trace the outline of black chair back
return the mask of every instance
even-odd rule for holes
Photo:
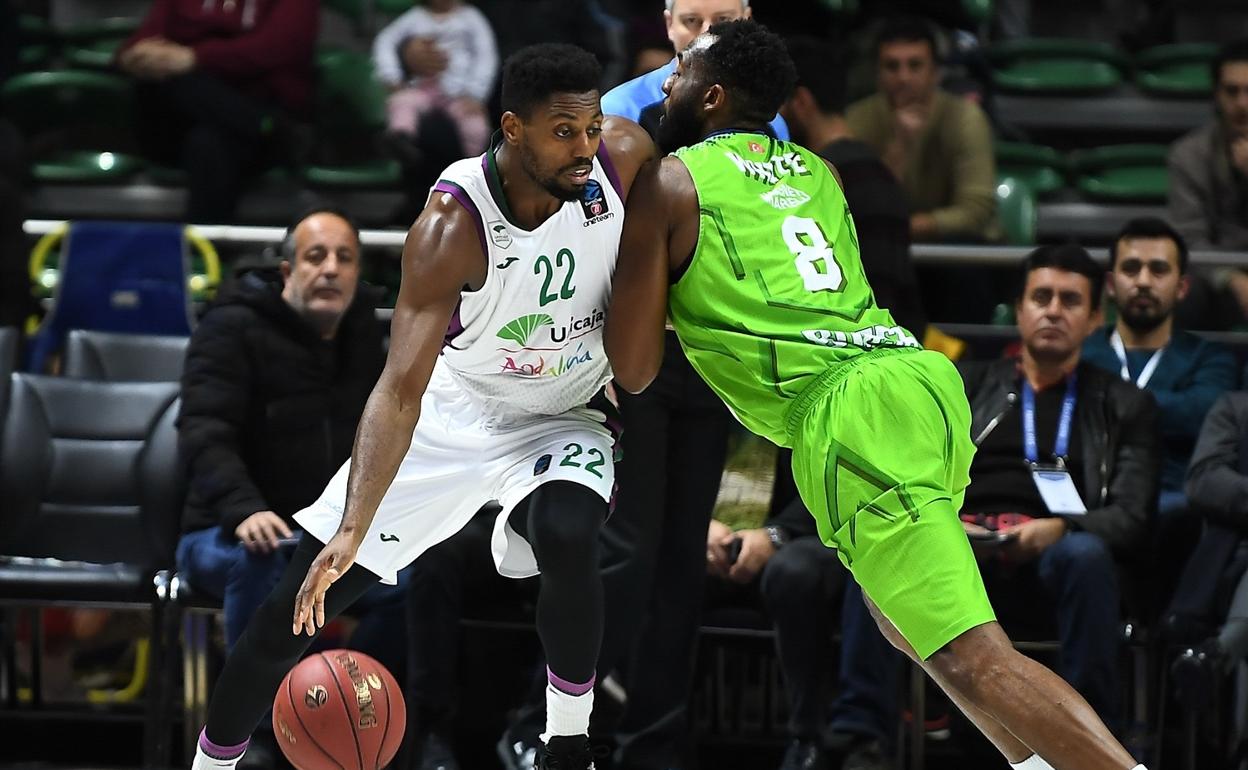
[[[181,378],[189,337],[114,333],[88,330],[72,330],[69,334],[64,356],[63,374],[68,377],[101,381],[164,382],[178,382]]]
[[[105,563],[121,562],[151,569],[170,566],[182,511],[183,476],[176,448],[177,383],[104,383],[17,373],[11,376],[8,414],[0,434],[0,554]]]

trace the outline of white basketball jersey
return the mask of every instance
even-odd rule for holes
[[[492,153],[459,161],[446,168],[432,191],[452,194],[474,217],[488,264],[486,280],[478,291],[464,291],[448,332],[440,363],[449,369],[455,381],[480,404],[485,425],[509,425],[534,415],[555,415],[583,405],[612,377],[603,347],[602,334],[625,213],[618,180],[604,144],[600,148],[582,199],[567,203],[532,232],[511,222]]]

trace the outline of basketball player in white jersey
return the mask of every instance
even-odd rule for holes
[[[611,377],[602,344],[602,331],[623,220],[623,203],[636,172],[655,152],[648,135],[628,120],[605,121],[599,105],[600,68],[592,55],[572,45],[538,45],[517,52],[504,66],[501,131],[484,156],[456,162],[443,173],[407,238],[387,364],[365,408],[351,457],[315,503],[295,517],[306,531],[284,578],[252,619],[218,680],[193,768],[234,768],[281,681],[321,628],[377,580],[392,582],[398,570],[463,527],[483,504],[496,499],[501,505],[492,544],[496,565],[504,576],[542,575],[536,622],[548,663],[548,717],[537,768],[592,769],[587,734],[603,611],[597,545],[613,488],[613,432],[606,423],[610,405],[598,394]]]

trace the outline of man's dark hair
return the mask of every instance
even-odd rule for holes
[[[1040,246],[1031,252],[1023,261],[1015,299],[1022,299],[1030,274],[1038,269],[1049,268],[1080,274],[1088,278],[1091,288],[1091,306],[1093,310],[1099,309],[1106,270],[1092,258],[1085,248],[1075,243],[1065,243]]]
[[[544,43],[524,47],[509,57],[503,67],[501,103],[502,110],[512,112],[526,120],[531,116],[533,109],[556,94],[569,93],[584,93],[599,89],[602,78],[602,69],[597,59],[589,52],[575,45],[558,43]]]
[[[1177,248],[1179,273],[1186,274],[1189,260],[1189,251],[1184,239],[1171,225],[1161,218],[1149,216],[1131,219],[1124,224],[1110,245],[1109,250],[1110,259],[1109,266],[1110,271],[1115,269],[1119,242],[1125,239],[1155,239],[1166,238],[1171,240]]]
[[[339,217],[350,226],[358,243],[360,242],[360,227],[354,218],[342,208],[331,204],[316,204],[301,210],[289,223],[284,234],[281,246],[281,258],[293,262],[296,256],[294,232],[298,225],[313,215],[325,213]]]
[[[1248,63],[1248,39],[1242,39],[1227,43],[1221,47],[1211,63],[1211,78],[1215,88],[1220,85],[1223,67],[1229,63]]]
[[[744,19],[713,24],[706,33],[716,40],[706,48],[694,48],[686,54],[698,62],[708,83],[720,83],[730,92],[737,119],[745,123],[768,124],[791,93],[797,78],[794,65],[781,38],[756,22]]]
[[[921,17],[909,15],[899,15],[886,19],[877,36],[875,51],[877,55],[882,47],[888,43],[903,42],[927,42],[934,61],[939,61],[939,50],[937,40],[931,24]]]
[[[845,111],[847,100],[847,63],[842,51],[823,40],[812,36],[795,36],[788,39],[787,48],[795,68],[797,78],[796,85],[808,89],[820,111],[826,114],[838,114]]]

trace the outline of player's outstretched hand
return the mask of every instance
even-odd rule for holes
[[[296,596],[292,631],[296,636],[305,631],[309,636],[314,636],[317,630],[325,625],[324,599],[329,587],[345,573],[354,562],[357,546],[350,537],[335,535],[323,548],[311,565]]]

